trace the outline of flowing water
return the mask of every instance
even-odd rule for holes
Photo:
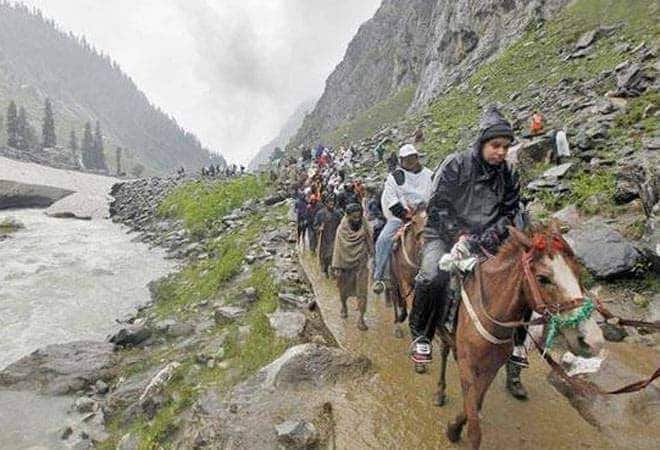
[[[149,300],[148,282],[161,277],[174,268],[173,263],[164,259],[162,251],[150,249],[144,244],[131,242],[131,236],[121,227],[107,220],[84,221],[73,219],[59,219],[48,217],[40,210],[0,211],[0,221],[6,217],[13,217],[25,224],[25,229],[18,231],[10,238],[0,242],[0,369],[36,349],[51,344],[79,340],[101,340],[119,327],[114,319],[124,316]]]
[[[429,373],[422,375],[415,374],[407,355],[408,339],[394,338],[391,308],[386,308],[382,299],[370,297],[367,316],[368,332],[360,332],[355,328],[356,310],[349,310],[349,320],[339,318],[339,299],[334,283],[319,273],[316,263],[308,256],[303,256],[303,264],[315,291],[325,322],[342,347],[352,352],[367,355],[374,363],[375,375],[368,381],[348,390],[343,399],[335,402],[336,436],[337,449],[427,449],[468,448],[465,431],[462,440],[456,447],[445,438],[446,423],[454,420],[462,405],[456,367],[452,360],[448,365],[448,402],[442,409],[432,405],[432,397],[439,372],[437,361]],[[482,414],[482,449],[600,449],[617,448],[596,429],[585,421],[566,399],[552,388],[546,380],[546,369],[540,360],[533,358],[531,368],[523,372],[523,379],[530,395],[530,401],[521,402],[510,397],[505,390],[503,371],[498,374],[486,397]]]

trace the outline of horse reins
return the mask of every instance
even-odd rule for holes
[[[544,301],[537,281],[531,269],[531,263],[537,255],[537,250],[534,248],[524,253],[521,259],[523,270],[532,295],[533,305],[532,309],[542,316],[531,321],[520,321],[502,322],[495,319],[488,313],[481,298],[483,295],[480,270],[477,268],[476,274],[480,297],[479,305],[487,320],[498,326],[509,329],[517,328],[521,326],[544,325],[548,323],[550,316],[578,308],[584,303],[584,297],[575,299],[562,305],[556,304],[550,305]],[[660,368],[659,366],[649,378],[635,382],[613,390],[604,390],[593,384],[569,376],[563,368],[554,360],[550,354],[532,335],[528,333],[538,351],[554,372],[563,380],[575,388],[577,392],[605,395],[614,395],[637,392],[647,387],[655,380],[660,377]],[[509,344],[513,338],[501,339],[488,332],[479,319],[461,282],[461,297],[463,302],[475,328],[484,339],[495,345]],[[606,320],[617,319],[620,324],[636,327],[645,327],[660,329],[660,321],[648,322],[623,319],[615,316],[604,307],[601,301],[597,299],[595,303],[596,308]]]

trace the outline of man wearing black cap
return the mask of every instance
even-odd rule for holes
[[[507,226],[514,224],[514,219],[519,212],[519,183],[516,175],[506,163],[506,155],[514,137],[511,125],[495,107],[490,107],[481,118],[479,137],[471,149],[448,156],[434,174],[432,194],[428,210],[428,221],[425,233],[421,267],[416,279],[414,301],[409,321],[413,340],[412,359],[417,366],[422,366],[431,362],[431,342],[438,321],[444,316],[448,303],[448,289],[450,274],[439,269],[438,262],[460,238],[472,240],[476,247],[481,247],[492,253],[496,252],[499,246],[508,236]],[[507,368],[507,387],[516,398],[526,398],[527,394],[519,379],[520,367],[526,364],[518,346],[516,364],[508,363]]]

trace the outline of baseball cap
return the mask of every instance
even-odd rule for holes
[[[401,147],[399,151],[399,156],[400,158],[404,158],[413,155],[420,155],[420,154],[414,146],[414,145],[410,144],[406,144]]]

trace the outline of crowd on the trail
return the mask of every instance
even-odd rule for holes
[[[496,108],[491,107],[482,116],[475,143],[470,149],[451,154],[433,172],[422,164],[423,156],[419,150],[424,148],[424,132],[417,129],[399,149],[384,160],[385,145],[381,141],[374,150],[376,160],[387,164],[388,174],[382,185],[365,184],[360,178],[351,176],[356,160],[356,147],[334,149],[323,145],[303,149],[297,159],[289,158],[280,165],[294,200],[299,244],[308,248],[318,259],[320,267],[325,276],[336,280],[340,296],[341,317],[348,316],[347,299],[355,296],[358,306],[357,328],[367,330],[364,318],[370,274],[373,292],[379,294],[385,291],[389,277],[389,259],[395,237],[417,208],[425,207],[428,219],[425,229],[418,274],[415,280],[413,302],[409,323],[412,338],[411,357],[415,364],[430,364],[432,354],[432,341],[437,325],[447,319],[452,299],[450,292],[450,273],[439,268],[439,262],[457,243],[483,258],[495,254],[508,235],[508,227],[524,227],[524,209],[520,205],[520,186],[507,154],[515,141],[512,126]],[[526,398],[527,394],[520,380],[520,369],[528,364],[524,347],[525,331],[522,327],[516,334],[514,351],[507,368],[507,387],[516,398]],[[542,131],[542,117],[538,112],[533,118],[530,133]]]
[[[242,165],[238,166],[235,164],[227,165],[223,168],[218,164],[212,164],[208,166],[204,166],[200,169],[200,173],[202,177],[207,178],[230,178],[243,175],[245,172],[245,167]]]

